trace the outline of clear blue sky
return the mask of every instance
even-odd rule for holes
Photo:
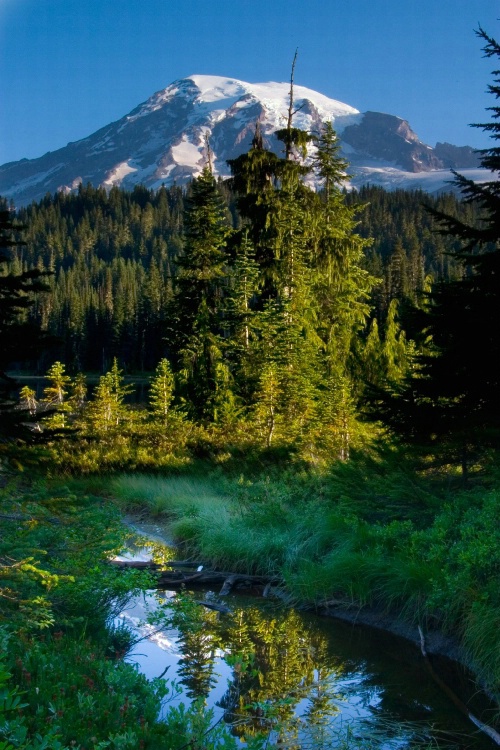
[[[490,35],[500,38],[500,0],[211,0],[0,0],[0,162],[36,157],[84,137],[128,113],[132,108],[175,80],[196,73],[221,75],[253,82],[288,79],[294,48],[299,47],[296,82],[363,110],[384,111],[407,119],[421,139],[433,146],[437,140],[482,147],[488,143],[487,135],[467,125],[490,118],[484,109],[494,102],[485,92],[495,60],[485,60],[474,32],[479,22]]]

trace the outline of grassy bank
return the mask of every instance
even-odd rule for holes
[[[322,606],[333,600],[356,606],[371,605],[422,626],[425,631],[438,628],[458,638],[466,658],[488,689],[500,696],[500,593],[497,579],[500,571],[500,494],[495,476],[483,477],[481,482],[465,487],[455,479],[419,475],[401,456],[387,454],[376,457],[361,456],[323,476],[294,470],[271,470],[246,476],[230,476],[218,470],[173,477],[123,475],[113,480],[111,487],[123,508],[168,519],[175,538],[184,545],[187,554],[199,556],[224,569],[282,575],[293,601]]]

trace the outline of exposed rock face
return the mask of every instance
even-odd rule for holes
[[[82,181],[109,188],[117,184],[129,189],[139,183],[156,190],[163,184],[184,184],[201,171],[206,160],[205,134],[209,135],[215,175],[229,176],[227,162],[249,149],[254,133],[256,120],[260,122],[265,145],[281,155],[283,147],[273,133],[283,126],[288,106],[289,83],[251,84],[236,80],[213,76],[193,76],[175,82],[137,107],[128,115],[84,139],[36,159],[8,163],[0,167],[0,194],[13,199],[18,206],[40,199],[48,192],[75,190]],[[295,126],[318,134],[324,120],[331,120],[340,137],[357,186],[369,182],[391,188],[405,186],[426,188],[427,174],[434,176],[428,187],[433,191],[441,189],[450,177],[448,170],[439,175],[435,171],[477,166],[477,158],[471,148],[440,144],[434,149],[422,143],[406,121],[392,115],[374,112],[361,113],[348,105],[301,86],[295,86],[295,105],[299,110],[294,119]]]
[[[480,155],[478,151],[468,146],[459,147],[445,142],[443,143],[438,142],[435,147],[434,152],[437,157],[442,163],[444,168],[451,169],[458,169],[475,168],[479,166],[479,161]]]
[[[444,166],[431,147],[421,142],[418,137],[412,130],[407,121],[392,115],[368,111],[360,123],[348,126],[342,133],[342,140],[356,150],[356,155],[353,164],[372,158],[392,162],[407,172],[418,172],[441,168]]]

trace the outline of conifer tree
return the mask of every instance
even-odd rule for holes
[[[331,124],[327,121],[317,142],[318,155],[315,160],[316,172],[324,187],[324,191],[316,196],[316,216],[317,238],[314,250],[315,292],[318,309],[319,329],[328,357],[333,358],[336,367],[341,366],[345,374],[355,334],[363,329],[370,309],[370,295],[376,280],[363,266],[365,248],[371,243],[355,233],[360,206],[346,204],[339,180],[345,181],[348,177],[345,172],[346,163],[339,155],[338,141]]]
[[[36,393],[33,389],[26,385],[20,389],[19,394],[19,399],[20,405],[23,410],[27,410],[32,417],[36,416],[37,411],[38,407],[38,402],[36,398]]]
[[[474,450],[483,445],[500,445],[500,372],[498,365],[500,354],[500,330],[496,322],[500,305],[500,196],[498,179],[477,183],[455,172],[455,183],[461,190],[466,203],[479,206],[482,218],[478,224],[469,224],[445,212],[433,211],[440,224],[442,234],[460,239],[461,249],[457,256],[463,267],[463,277],[457,280],[437,284],[429,295],[428,304],[419,314],[420,326],[430,345],[426,353],[418,357],[418,372],[410,376],[400,388],[398,397],[380,396],[380,412],[392,426],[407,437],[438,443],[443,448],[448,446],[466,476]],[[482,151],[481,165],[495,173],[500,173],[500,147],[494,146]],[[484,49],[486,56],[500,58],[500,45],[480,28],[477,34],[486,44]],[[478,126],[489,132],[494,139],[500,138],[500,106],[492,106],[495,121]],[[500,72],[494,71],[494,83],[488,87],[496,99],[500,98]]]
[[[87,400],[87,385],[85,373],[78,372],[76,375],[70,385],[70,396],[68,400],[71,410],[74,414],[79,415],[82,413]]]
[[[398,299],[393,299],[389,306],[388,313],[385,325],[384,340],[382,349],[382,353],[384,361],[385,379],[391,383],[397,383],[401,382],[410,370],[414,360],[415,354],[415,349],[414,342],[406,340],[406,336],[399,323],[397,314],[398,312]]]
[[[323,387],[321,391],[317,430],[319,441],[324,447],[329,446],[332,452],[339,460],[347,460],[350,455],[351,442],[355,433],[355,404],[360,390],[355,378],[359,378],[359,367],[353,354],[359,335],[365,326],[370,307],[371,291],[377,280],[363,267],[365,250],[369,242],[356,234],[357,216],[360,206],[347,204],[341,187],[348,179],[346,161],[340,156],[340,145],[331,122],[326,122],[316,142],[317,148],[314,166],[323,189],[314,197],[313,212],[315,219],[315,241],[312,252],[313,280],[313,296],[316,314],[316,330],[322,342],[323,362]]]
[[[329,459],[335,458],[341,461],[349,461],[352,441],[357,429],[357,410],[351,382],[340,370],[334,371],[325,379],[318,411],[319,415],[315,438],[321,453]]]
[[[175,290],[171,308],[171,328],[169,336],[177,364],[181,371],[186,403],[194,416],[205,419],[213,417],[214,399],[217,389],[217,366],[223,360],[222,309],[223,290],[226,283],[227,265],[226,243],[231,231],[227,222],[225,206],[209,167],[206,166],[199,177],[193,181],[184,219],[185,227],[185,242],[184,253],[178,260],[179,271],[175,281]]]
[[[277,424],[279,421],[279,413],[282,395],[276,364],[270,363],[262,370],[256,395],[256,403],[254,409],[254,417],[261,433],[263,435],[266,447],[270,448],[274,437]]]
[[[327,120],[323,125],[320,135],[313,138],[316,148],[316,153],[313,162],[314,167],[321,181],[322,188],[324,192],[324,202],[327,209],[325,218],[328,224],[332,217],[330,215],[333,207],[330,201],[334,191],[338,191],[339,186],[349,178],[347,173],[348,163],[341,155],[341,144],[330,120]]]
[[[123,373],[119,368],[117,360],[115,357],[112,368],[100,378],[91,402],[87,408],[85,416],[92,432],[99,435],[109,433],[125,422],[129,416],[125,401],[126,396],[132,391],[132,386],[124,384]]]
[[[48,370],[45,377],[49,381],[49,385],[44,390],[44,396],[43,401],[50,407],[57,407],[63,404],[68,394],[68,385],[71,379],[65,372],[65,365],[57,360]]]
[[[174,385],[174,377],[167,359],[163,358],[158,364],[153,378],[151,382],[149,393],[149,399],[150,409],[154,419],[166,424],[171,405],[173,399]]]
[[[49,383],[44,389],[42,402],[47,410],[52,413],[44,420],[45,425],[52,429],[61,429],[67,426],[66,421],[66,414],[70,410],[70,406],[66,400],[68,393],[68,389],[71,379],[66,373],[65,369],[65,365],[57,360],[49,369],[45,376]]]
[[[248,404],[255,389],[258,374],[255,362],[255,352],[258,336],[258,313],[255,306],[258,298],[259,268],[255,258],[255,252],[249,237],[249,231],[245,228],[240,232],[233,250],[233,259],[229,267],[227,292],[224,305],[224,333],[226,349],[225,360],[234,382],[235,393]]]

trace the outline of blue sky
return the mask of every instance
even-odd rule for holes
[[[288,79],[295,47],[299,48],[295,82],[361,109],[387,112],[407,119],[422,140],[433,146],[437,140],[482,147],[488,144],[487,136],[467,124],[489,119],[485,110],[494,100],[485,93],[494,61],[484,59],[474,30],[480,23],[490,35],[500,38],[500,0],[213,0],[0,0],[0,164],[25,157],[33,158],[84,137],[124,115],[155,92],[175,80],[196,73],[221,75],[253,82]]]

